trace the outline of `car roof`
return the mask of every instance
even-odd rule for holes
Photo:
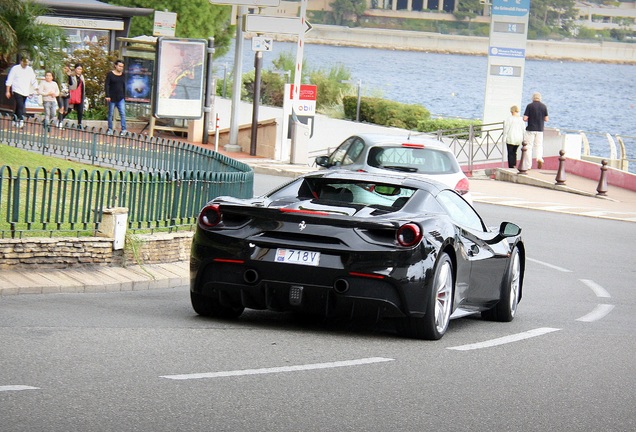
[[[332,170],[322,170],[306,174],[300,177],[326,178],[338,180],[367,181],[366,182],[393,184],[401,186],[427,190],[435,195],[442,190],[451,189],[446,185],[438,181],[427,178],[417,177],[410,177],[398,174],[384,173],[372,173],[338,169]]]
[[[404,144],[422,144],[429,148],[434,147],[434,148],[446,151],[450,151],[449,147],[429,134],[420,134],[414,135],[410,134],[406,135],[393,135],[370,133],[355,134],[351,137],[358,137],[364,140],[369,146],[382,145],[390,145],[401,146]]]

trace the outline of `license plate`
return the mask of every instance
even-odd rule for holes
[[[275,262],[289,263],[305,265],[318,266],[320,258],[320,252],[313,252],[300,250],[290,249],[280,249],[280,248],[276,250]]]

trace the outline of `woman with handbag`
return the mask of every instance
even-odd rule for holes
[[[84,106],[85,92],[85,80],[83,74],[83,66],[79,63],[74,66],[73,70],[68,79],[69,87],[69,106],[67,113],[74,109],[77,113],[77,118],[78,120],[77,127],[82,130],[82,122]]]

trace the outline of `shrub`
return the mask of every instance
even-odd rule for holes
[[[362,97],[360,101],[360,121],[381,125],[401,128],[415,130],[419,122],[430,118],[430,113],[425,107],[415,104],[404,104],[379,98]],[[357,96],[345,96],[343,100],[345,118],[352,119],[356,119],[357,100]]]
[[[455,129],[466,128],[472,125],[477,126],[481,125],[481,120],[454,119],[442,118],[429,119],[431,118],[418,122],[417,126],[417,130],[421,132],[435,132],[441,130],[450,130]]]

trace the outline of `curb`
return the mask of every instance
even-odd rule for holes
[[[68,269],[49,271],[18,270],[6,272],[0,280],[0,296],[24,294],[79,293],[95,293],[133,291],[179,287],[189,285],[189,261],[181,261],[177,262],[142,266],[118,267],[102,267],[94,268],[89,271],[85,269]]]
[[[598,198],[616,202],[618,201],[609,197],[596,194],[563,185],[558,185],[555,183],[539,179],[528,174],[519,174],[515,169],[497,168],[495,174],[495,180],[513,183],[522,184],[549,189],[576,194],[585,196]]]

